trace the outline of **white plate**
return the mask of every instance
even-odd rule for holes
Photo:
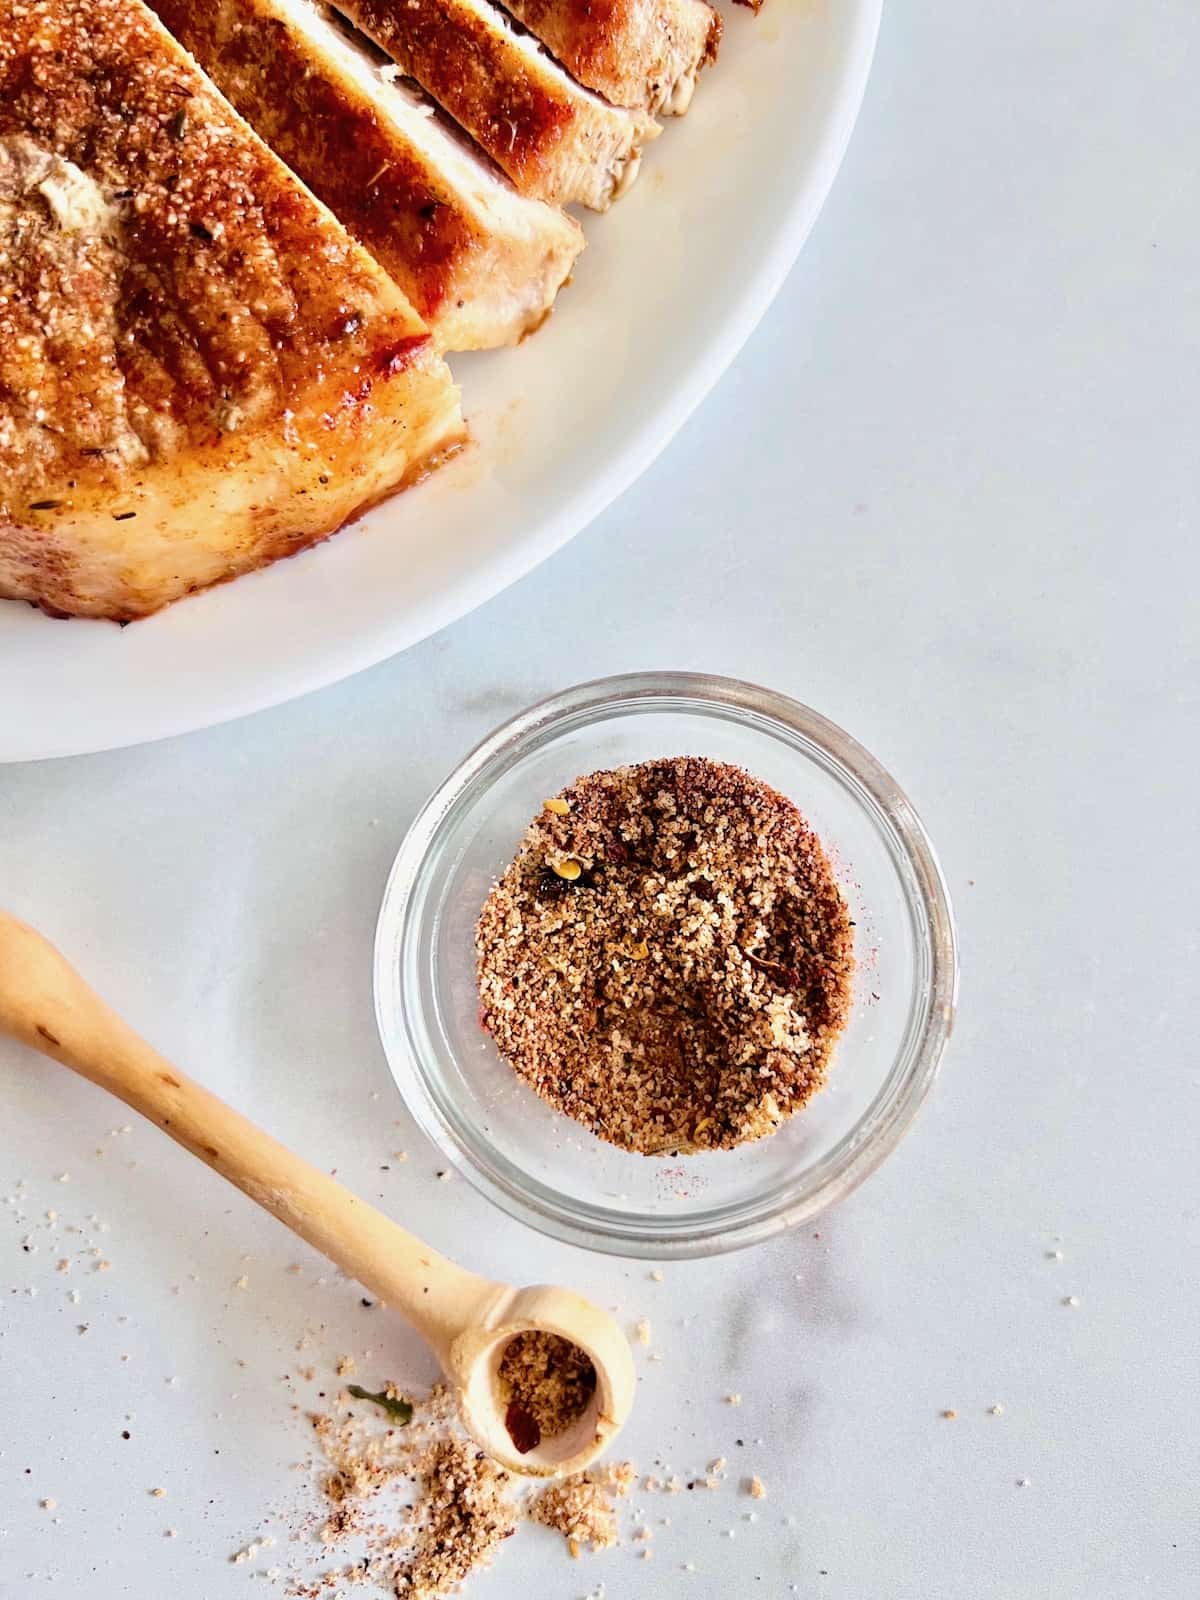
[[[403,649],[496,594],[575,535],[650,464],[728,365],[768,306],[805,240],[831,185],[862,101],[883,0],[770,0],[760,17],[731,5],[720,61],[702,80],[692,110],[651,147],[634,190],[605,218],[585,217],[588,247],[552,321],[521,349],[454,359],[476,443],[458,461],[323,546],[122,629],[108,623],[51,620],[21,604],[0,602],[0,761],[73,754],[160,738],[252,712],[340,679]]]

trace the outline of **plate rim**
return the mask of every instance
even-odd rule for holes
[[[728,370],[772,304],[811,233],[832,188],[860,113],[882,22],[883,0],[849,0],[848,37],[840,82],[806,176],[762,257],[745,277],[743,289],[713,338],[698,346],[682,381],[646,411],[630,439],[597,471],[531,525],[527,536],[485,556],[475,568],[445,586],[441,593],[395,623],[352,637],[289,669],[287,686],[278,679],[231,688],[215,696],[210,715],[187,710],[177,720],[133,711],[125,722],[115,717],[101,736],[91,737],[77,724],[61,736],[57,719],[33,737],[28,729],[10,738],[0,726],[0,764],[11,764],[130,748],[232,722],[332,686],[397,655],[452,624],[527,576],[584,530],[650,468]]]

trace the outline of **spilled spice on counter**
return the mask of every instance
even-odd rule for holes
[[[479,1449],[463,1430],[452,1391],[439,1382],[425,1400],[411,1400],[411,1420],[405,1425],[388,1425],[374,1392],[358,1405],[352,1390],[342,1390],[330,1409],[309,1418],[327,1468],[319,1483],[326,1506],[315,1531],[326,1560],[354,1547],[359,1558],[290,1579],[287,1592],[297,1600],[327,1600],[345,1585],[388,1600],[435,1600],[456,1593],[473,1572],[490,1565],[501,1546],[524,1521],[537,1521],[561,1533],[575,1555],[585,1548],[602,1549],[619,1541],[615,1500],[627,1493],[637,1474],[629,1462],[597,1468],[551,1484],[510,1473]],[[379,1391],[395,1401],[402,1398],[391,1383]]]
[[[448,1438],[437,1441],[420,1458],[421,1475],[412,1553],[398,1565],[394,1578],[394,1593],[417,1600],[453,1593],[474,1569],[490,1564],[499,1545],[516,1531],[519,1512],[509,1492],[511,1475],[467,1440]]]
[[[585,1548],[595,1550],[610,1548],[618,1542],[618,1526],[615,1499],[626,1496],[637,1477],[632,1463],[624,1462],[587,1470],[553,1484],[536,1496],[529,1510],[530,1519],[556,1530],[566,1538],[571,1555],[577,1557]]]
[[[486,900],[475,931],[481,1023],[510,1064],[549,1104],[615,1145],[649,1155],[729,1148],[773,1132],[821,1087],[836,1039],[849,1016],[853,962],[852,922],[818,838],[791,801],[737,766],[682,756],[582,776],[546,805],[529,826],[515,858]]]

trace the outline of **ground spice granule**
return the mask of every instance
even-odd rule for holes
[[[636,1478],[636,1470],[630,1462],[621,1462],[579,1473],[552,1485],[537,1496],[529,1508],[529,1518],[561,1533],[566,1540],[571,1554],[576,1557],[585,1549],[598,1550],[611,1547],[619,1541],[615,1499],[627,1495]]]
[[[821,1086],[834,1043],[849,1014],[853,965],[852,923],[820,842],[792,802],[738,767],[686,756],[648,762],[578,778],[531,822],[514,860],[486,899],[475,933],[481,1023],[509,1062],[543,1099],[612,1144],[649,1155],[729,1147],[770,1134]]]
[[[317,1536],[327,1558],[350,1537],[362,1542],[366,1553],[354,1563],[291,1579],[286,1592],[297,1600],[329,1600],[330,1591],[361,1587],[385,1600],[431,1600],[456,1593],[474,1570],[486,1566],[524,1518],[537,1521],[561,1533],[573,1554],[618,1542],[616,1500],[626,1495],[637,1477],[631,1462],[598,1467],[543,1488],[508,1472],[479,1449],[462,1431],[452,1391],[439,1383],[425,1402],[416,1402],[409,1426],[386,1426],[373,1405],[356,1405],[345,1390],[338,1396],[336,1409],[309,1418],[328,1468],[321,1485],[328,1507]]]
[[[446,1438],[434,1444],[422,1461],[420,1508],[412,1554],[398,1566],[394,1579],[394,1594],[402,1600],[427,1600],[454,1592],[471,1572],[490,1563],[499,1545],[516,1531],[518,1510],[509,1496],[510,1474],[467,1441]]]

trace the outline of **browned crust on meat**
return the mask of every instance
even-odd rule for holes
[[[322,539],[367,503],[419,474],[428,460],[462,435],[456,395],[424,325],[394,285],[248,130],[137,0],[24,0],[10,7],[0,44],[0,174],[9,184],[0,261],[8,292],[0,303],[0,594],[31,600],[48,610],[126,619]],[[96,216],[58,218],[36,179],[39,164],[83,195]]]
[[[454,0],[347,0],[345,13],[461,122],[487,152],[504,152],[503,168],[518,182],[537,173],[572,123],[569,107],[529,76],[513,80],[501,35],[481,24],[468,7],[459,7]]]
[[[15,9],[0,39],[0,134],[19,134],[77,164],[112,196],[121,229],[125,342],[157,409],[196,437],[213,430],[200,398],[225,378],[246,384],[246,366],[283,389],[302,383],[317,361],[354,369],[384,342],[426,331],[398,295],[380,305],[382,281],[370,262],[317,209],[312,200],[234,118],[135,0],[31,0]],[[254,328],[240,311],[257,303],[261,320]],[[386,313],[388,326],[363,318],[364,309]]]
[[[150,0],[158,14],[270,146],[297,172],[402,287],[446,349],[475,348],[514,341],[548,316],[554,294],[583,245],[582,234],[571,220],[536,201],[518,197],[507,179],[480,154],[463,151],[463,160],[478,162],[482,184],[492,184],[504,205],[497,231],[422,147],[415,146],[335,57],[321,55],[305,25],[291,21],[268,0]],[[399,99],[402,92],[379,81],[379,95]],[[326,23],[330,42],[341,47],[334,21]],[[319,28],[324,18],[314,6],[309,27]],[[514,224],[512,237],[505,230],[511,210]],[[529,305],[541,291],[547,302]]]
[[[561,204],[584,196],[571,190],[570,172],[592,159],[601,123],[607,123],[612,134],[630,114],[589,97],[547,61],[545,72],[532,67],[524,51],[515,44],[507,23],[481,14],[465,0],[347,0],[338,7],[454,118],[524,193]],[[658,131],[648,118],[622,129],[637,147]]]
[[[162,21],[201,63],[266,142],[334,206],[341,221],[399,279],[423,318],[432,319],[453,289],[455,264],[472,244],[472,233],[446,188],[415,153],[402,151],[377,119],[363,116],[359,101],[346,94],[337,80],[311,69],[311,59],[284,23],[249,6],[212,0],[150,0]],[[264,70],[269,62],[273,83],[264,82]]]
[[[721,18],[704,0],[509,0],[508,7],[578,80],[619,106],[658,109],[669,106],[678,78],[691,76],[716,59],[723,30]]]

